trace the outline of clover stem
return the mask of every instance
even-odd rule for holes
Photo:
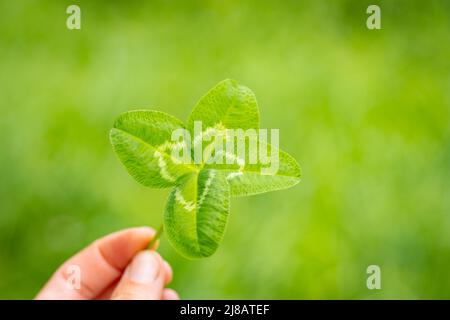
[[[160,237],[163,232],[163,224],[161,224],[161,225],[157,231],[155,235],[149,244],[148,248],[151,250],[156,249],[154,247],[157,241]]]

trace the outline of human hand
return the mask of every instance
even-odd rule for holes
[[[172,279],[172,270],[169,264],[154,250],[145,250],[156,233],[153,229],[145,227],[127,229],[114,233],[97,240],[64,263],[54,274],[34,299],[44,300],[49,299],[72,299],[76,300],[85,299],[91,300],[97,299],[148,300],[172,300],[179,299],[176,291],[164,288]],[[78,271],[79,281],[73,281],[74,271]]]

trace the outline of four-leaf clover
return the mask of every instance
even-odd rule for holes
[[[269,174],[261,172],[265,165],[260,163],[249,163],[244,159],[231,155],[236,163],[215,163],[205,158],[199,163],[192,161],[181,161],[173,156],[174,149],[180,149],[180,143],[172,141],[172,133],[183,128],[194,138],[188,152],[188,158],[194,160],[194,145],[200,143],[203,151],[214,142],[204,141],[203,137],[213,134],[227,138],[228,129],[259,130],[259,113],[256,100],[252,91],[233,80],[223,80],[202,97],[193,110],[186,124],[172,116],[158,111],[138,110],[123,113],[119,116],[110,132],[110,140],[117,155],[131,176],[146,187],[161,188],[173,187],[166,205],[163,224],[169,241],[178,252],[188,258],[197,258],[210,256],[215,252],[223,236],[229,213],[230,197],[256,194],[291,187],[299,182],[301,173],[299,165],[293,157],[261,140],[256,141],[258,146],[268,149],[270,153],[277,152],[277,171]],[[201,122],[203,127],[200,137],[195,135],[195,122]],[[246,146],[250,145],[252,141],[246,141]],[[250,156],[247,150],[246,159]]]

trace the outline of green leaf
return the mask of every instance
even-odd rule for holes
[[[110,139],[114,149],[119,158],[124,165],[131,176],[140,183],[149,187],[161,188],[175,186],[179,178],[185,175],[196,171],[196,167],[186,164],[178,163],[174,162],[171,156],[172,143],[171,142],[171,135],[174,130],[184,127],[183,123],[174,117],[162,112],[154,111],[130,111],[120,115],[110,132]]]
[[[242,174],[238,171],[232,171],[227,174],[227,180],[230,186],[232,196],[245,196],[258,194],[273,191],[285,189],[293,186],[300,182],[301,170],[294,158],[288,154],[280,150],[279,170],[274,174],[261,174],[260,167],[257,167],[249,165],[248,168],[244,169]]]
[[[226,129],[259,129],[259,112],[255,96],[251,90],[233,80],[224,80],[211,89],[205,96],[201,98],[189,117],[187,126],[191,133],[194,133],[194,121],[202,121],[202,135],[208,137],[220,133],[226,137]],[[229,183],[232,196],[243,196],[256,194],[288,188],[296,184],[300,181],[301,172],[298,163],[288,154],[280,150],[277,162],[279,169],[275,174],[261,174],[261,169],[267,165],[255,164],[249,164],[249,141],[246,142],[245,166],[221,164],[203,164],[205,168],[210,168],[222,171]],[[259,142],[256,138],[257,148],[267,146],[269,154],[273,148],[266,143]],[[202,151],[215,142],[202,142]]]
[[[194,121],[202,121],[203,128],[210,127],[214,127],[219,124],[227,128],[255,129],[259,128],[259,113],[256,98],[253,92],[248,88],[239,84],[233,80],[228,79],[220,82],[203,96],[199,101],[191,113],[187,122],[187,126],[191,133],[193,133]]]
[[[232,155],[227,155],[236,158],[235,164],[226,164],[226,159],[224,156],[222,164],[213,163],[204,165],[204,169],[213,169],[218,170],[221,174],[225,175],[230,187],[230,192],[231,196],[245,196],[258,194],[278,190],[285,189],[294,186],[300,181],[301,175],[301,170],[299,165],[295,159],[287,153],[264,142],[256,141],[257,151],[261,148],[266,148],[268,157],[277,152],[279,157],[272,158],[272,163],[263,164],[259,162],[255,164],[250,164],[250,142],[248,138],[245,142],[246,144],[244,157],[239,158],[236,152]],[[271,172],[270,165],[279,170]],[[243,164],[239,166],[237,157]]]
[[[223,236],[229,212],[229,203],[230,193],[228,184],[225,176],[220,174],[215,170],[203,170],[198,174],[194,173],[184,178],[178,186],[176,186],[169,196],[165,212],[164,221],[164,229],[166,230],[168,239],[171,244],[179,253],[188,258],[196,258],[207,257],[213,254],[216,250]]]

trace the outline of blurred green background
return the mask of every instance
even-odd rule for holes
[[[183,298],[285,298],[289,299],[330,298],[450,298],[450,1],[441,1],[86,1],[28,1],[1,1],[0,12],[0,298],[32,298],[60,263],[96,238],[125,227],[143,225],[159,227],[168,191],[147,189],[133,181],[111,150],[107,134],[118,113],[137,108],[159,109],[185,120],[200,96],[222,79],[232,78],[251,88],[258,98],[262,128],[280,128],[281,147],[296,158],[303,168],[303,182],[289,190],[233,200],[226,235],[216,254],[206,260],[188,261],[178,255],[163,237],[160,251],[174,267],[174,286]],[[373,263],[382,267],[382,290],[366,289],[366,268]],[[367,5],[377,3],[382,9],[382,30],[366,29]],[[77,3],[81,8],[82,30],[66,29],[66,6]]]

